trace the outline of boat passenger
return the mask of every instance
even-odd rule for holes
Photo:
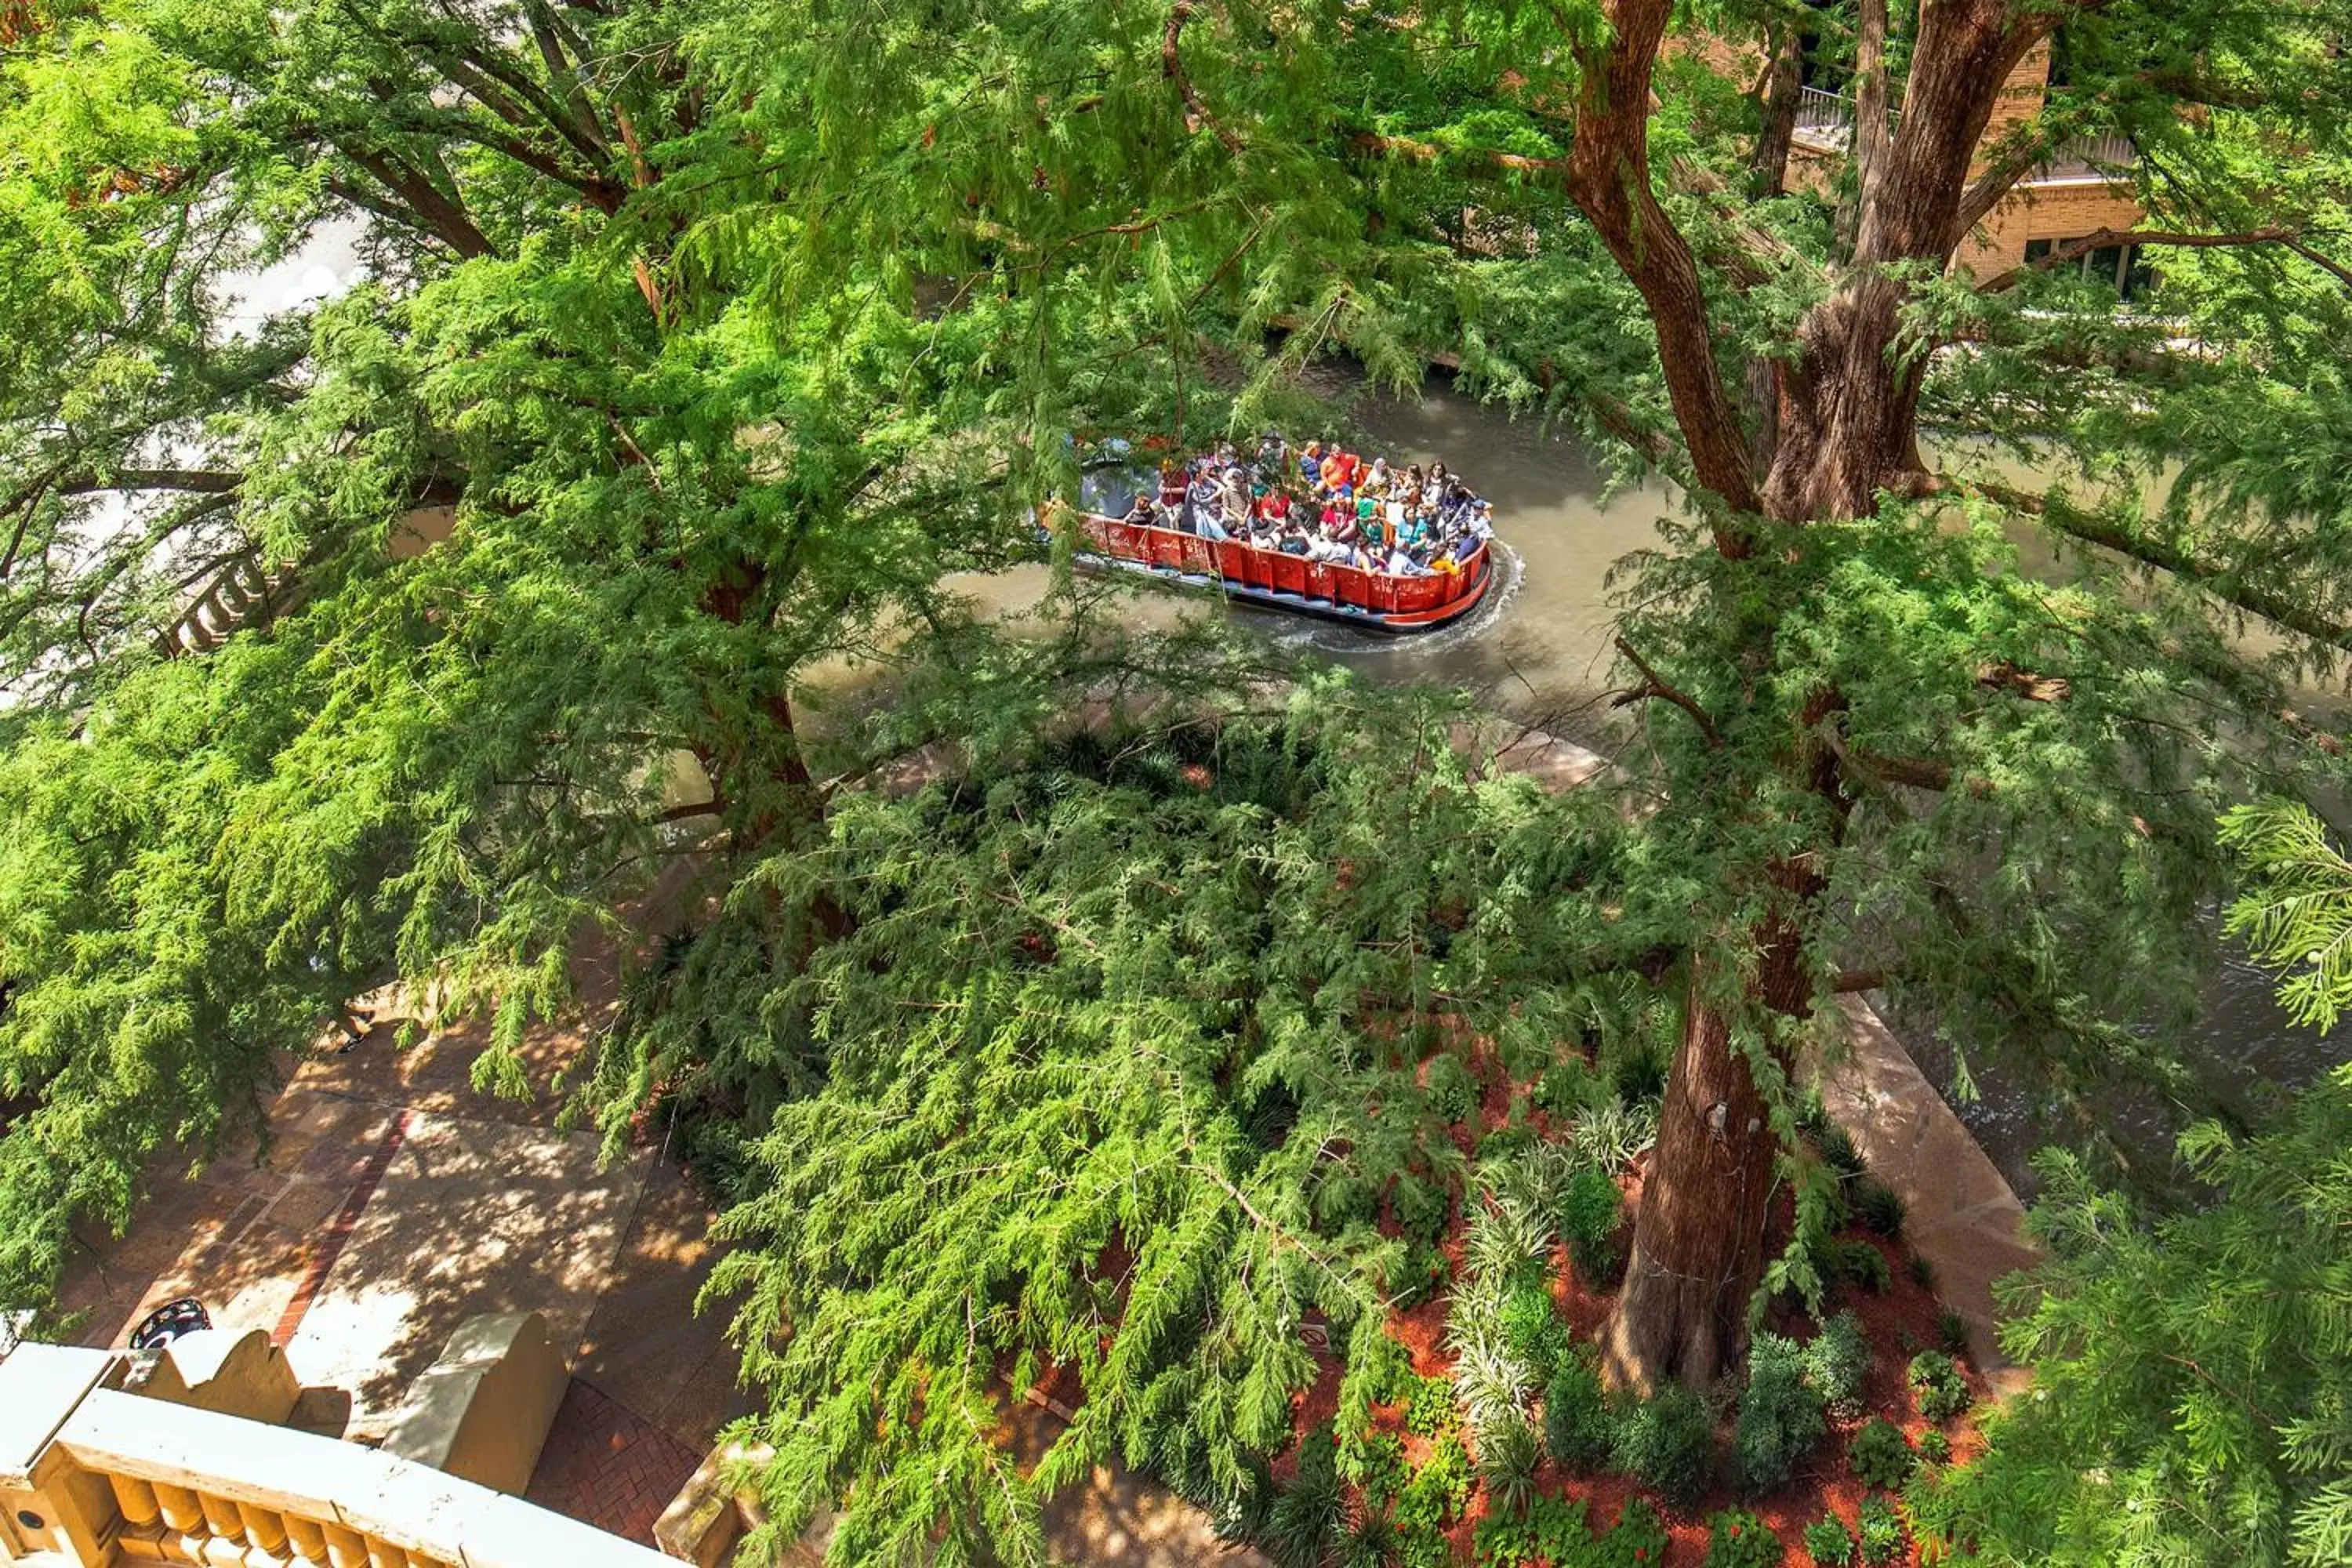
[[[1355,502],[1355,516],[1358,526],[1369,544],[1375,546],[1382,545],[1387,537],[1378,510],[1377,503],[1369,496]]]
[[[1414,560],[1402,547],[1399,546],[1390,552],[1384,570],[1392,575],[1412,577],[1432,575],[1430,570]]]

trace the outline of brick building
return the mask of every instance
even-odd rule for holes
[[[2052,247],[2105,230],[2127,231],[2145,215],[2131,193],[2129,172],[2135,151],[2125,137],[2102,137],[2072,144],[2023,177],[1960,248],[1958,259],[1982,276],[2045,256]],[[1790,179],[1804,184],[1825,184],[1832,161],[1845,156],[1850,146],[1853,107],[1851,96],[1808,86],[1796,135]],[[2052,55],[2046,43],[2036,47],[2012,72],[1983,139],[1983,148],[1994,148],[2016,127],[2040,113],[2047,93]],[[2131,247],[2105,247],[2088,253],[2078,264],[2086,274],[2108,281],[2127,296],[2143,281]]]

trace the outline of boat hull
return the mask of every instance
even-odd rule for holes
[[[1423,633],[1452,624],[1475,610],[1492,588],[1495,577],[1492,549],[1481,547],[1458,573],[1410,578],[1322,563],[1234,540],[1213,541],[1186,532],[1079,513],[1076,557],[1081,566],[1128,571],[1180,585],[1220,591],[1230,599],[1274,610],[1393,634]]]

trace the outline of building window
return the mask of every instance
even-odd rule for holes
[[[2057,266],[2056,270],[2071,272],[2115,289],[2121,300],[2131,300],[2146,292],[2154,283],[2153,272],[2139,246],[2112,245],[2096,247]],[[2069,249],[2090,237],[2031,239],[2024,246],[2023,261],[2029,267],[2046,261],[2054,252]]]

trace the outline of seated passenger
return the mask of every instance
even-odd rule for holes
[[[1401,546],[1390,552],[1384,569],[1392,575],[1418,577],[1432,574],[1428,569],[1418,563]]]
[[[1367,542],[1375,546],[1381,545],[1387,538],[1374,500],[1367,497],[1355,502],[1355,516],[1358,526]]]
[[[1349,466],[1339,452],[1333,450],[1326,453],[1319,461],[1318,469],[1321,481],[1327,488],[1337,489],[1349,485],[1352,477]]]

